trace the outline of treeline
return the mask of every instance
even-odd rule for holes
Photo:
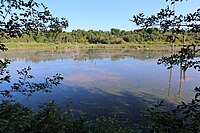
[[[109,31],[104,31],[100,30],[98,31],[92,30],[88,30],[88,31],[77,29],[79,30],[74,30],[70,32],[49,32],[51,31],[43,32],[36,32],[32,31],[27,34],[23,34],[21,37],[17,36],[14,38],[8,38],[6,35],[1,37],[1,42],[25,42],[30,43],[28,42],[49,43],[65,43],[74,44],[78,43],[87,44],[121,44],[125,43],[144,44],[164,44],[171,43],[172,39],[172,34],[170,31],[164,32],[161,30],[157,28],[150,28],[146,29],[146,28],[134,30],[132,31],[127,31],[113,28]],[[189,31],[186,33],[179,33],[175,34],[175,44],[200,44],[200,33],[196,33]]]

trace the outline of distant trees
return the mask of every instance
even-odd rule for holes
[[[18,1],[14,0],[2,0],[0,8],[0,42],[23,42],[27,43],[31,42],[46,43],[69,43],[100,44],[120,44],[124,43],[147,44],[163,44],[170,41],[171,30],[174,34],[175,29],[180,29],[179,27],[185,23],[182,22],[187,22],[189,29],[187,32],[187,37],[184,39],[186,44],[192,43],[193,44],[198,44],[200,39],[200,33],[196,33],[200,27],[195,23],[194,18],[197,20],[199,19],[199,10],[193,14],[189,14],[185,16],[173,16],[175,15],[174,11],[169,9],[169,8],[161,10],[157,15],[146,17],[142,14],[136,15],[134,16],[132,21],[138,25],[142,26],[142,29],[135,30],[131,31],[127,31],[113,28],[109,31],[105,31],[99,30],[100,31],[91,30],[87,31],[78,29],[71,32],[66,32],[62,31],[62,28],[66,28],[68,25],[68,21],[64,18],[58,19],[57,17],[53,17],[49,10],[42,3],[38,3],[32,0],[25,1],[21,0]],[[172,40],[177,44],[182,44],[183,40],[183,34],[182,30],[178,30],[180,31],[175,35],[176,40]],[[161,27],[161,29],[150,27],[158,23]],[[171,19],[164,19],[168,17]],[[163,12],[165,14],[162,16]],[[171,18],[175,17],[175,19]]]
[[[46,32],[39,31],[35,32],[30,30],[28,34],[24,34],[20,36],[16,36],[11,38],[5,36],[1,37],[2,42],[28,42],[49,43],[67,43],[74,44],[72,43],[93,44],[120,44],[125,43],[146,44],[163,44],[168,43],[170,42],[171,30],[163,32],[163,30],[161,30],[155,27],[156,28],[145,28],[129,31],[122,30],[113,28],[109,31],[105,31],[99,30],[100,31],[92,30],[88,30],[88,31],[77,29],[79,30],[73,30],[70,32],[60,31],[56,32],[50,31],[44,31]],[[187,44],[198,44],[200,39],[200,33],[192,32],[194,31],[187,31],[187,36],[185,40],[186,45]],[[175,44],[182,44],[183,40],[183,34],[181,33],[177,33],[176,35],[176,39]]]

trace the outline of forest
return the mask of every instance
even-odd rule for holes
[[[79,29],[77,30],[73,30],[70,32],[68,32],[60,30],[55,32],[50,30],[45,32],[35,31],[30,31],[26,34],[19,35],[14,37],[10,37],[6,36],[6,33],[2,33],[1,40],[2,43],[10,43],[8,42],[17,43],[29,43],[33,42],[38,43],[47,43],[68,44],[121,44],[133,44],[160,45],[164,45],[171,44],[172,40],[172,34],[170,30],[167,31],[156,28],[144,28],[128,31],[113,28],[109,31],[95,30],[89,30],[87,31]],[[175,42],[173,42],[177,45],[188,44],[196,44],[196,45],[200,43],[200,33],[191,31],[188,31],[184,32],[178,32],[175,36]]]

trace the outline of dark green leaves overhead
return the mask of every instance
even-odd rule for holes
[[[180,65],[185,72],[187,69],[192,67],[200,71],[200,61],[198,60],[197,60],[200,56],[200,49],[197,49],[196,46],[192,45],[189,46],[181,48],[181,50],[176,54],[174,54],[169,57],[162,57],[162,58],[158,60],[158,64],[165,64],[163,65],[168,66],[168,69],[176,65]]]
[[[20,37],[24,34],[36,32],[42,32],[47,31],[58,32],[62,31],[62,29],[67,27],[68,25],[68,21],[64,18],[58,19],[60,18],[54,17],[52,15],[46,6],[42,3],[38,3],[33,0],[0,0],[0,36],[1,38],[6,37],[4,38]],[[48,90],[54,86],[57,86],[63,78],[58,74],[57,74],[51,78],[45,78],[43,83],[33,83],[29,80],[34,78],[34,77],[28,73],[31,69],[30,67],[27,68],[22,69],[22,71],[18,71],[19,78],[18,82],[13,85],[10,90],[5,90],[4,88],[0,90],[0,94],[4,96],[11,96],[10,92],[19,92],[25,95],[29,96],[33,93],[37,91],[41,91],[48,92],[50,91]],[[10,62],[9,61],[5,59],[6,60],[0,60],[0,85],[4,82],[10,82],[10,75],[8,69],[7,71],[7,66]],[[4,44],[0,44],[0,50],[2,51],[6,51],[7,49]]]
[[[145,28],[154,26],[158,26],[162,29],[166,30],[170,29],[174,29],[175,33],[178,30],[183,29],[192,30],[190,31],[199,32],[200,30],[200,9],[197,9],[196,12],[192,13],[189,13],[185,15],[176,15],[175,13],[175,9],[170,9],[169,6],[165,9],[161,9],[156,15],[146,16],[142,13],[137,14],[139,15],[134,15],[132,19],[130,21],[134,22],[137,26],[145,27]],[[173,2],[181,2],[184,0],[169,0],[173,3],[170,4],[176,4]],[[167,0],[165,1],[170,1],[168,0]]]
[[[175,2],[180,2],[185,1],[183,0],[166,0],[166,2],[170,2],[169,1],[172,3],[170,4],[175,4]],[[185,0],[186,1],[188,0]]]
[[[24,95],[29,96],[33,95],[31,94],[38,91],[46,92],[50,92],[50,89],[54,86],[58,86],[63,79],[60,74],[57,74],[55,75],[51,78],[48,77],[44,79],[44,82],[38,83],[31,82],[31,79],[34,79],[34,76],[30,75],[29,72],[31,69],[31,67],[28,67],[21,70],[22,71],[17,71],[18,75],[19,75],[18,82],[14,83],[11,87],[11,90],[0,90],[0,94],[7,97],[12,97],[12,94],[10,93],[19,92]],[[1,65],[0,71],[0,75],[2,75],[5,77],[1,77],[0,80],[0,84],[3,82],[10,82],[10,78],[9,71],[6,70],[7,66],[7,64],[10,62],[7,60],[4,61],[6,62],[0,61],[0,67]],[[3,75],[7,74],[6,75],[6,76]]]
[[[57,18],[52,16],[52,15],[46,6],[42,3],[38,3],[33,0],[24,1],[22,0],[1,0],[0,4],[0,31],[2,31],[6,32],[8,36],[14,37],[17,35],[21,35],[30,31],[33,30],[38,31],[36,30],[44,31],[48,30],[57,31],[67,27],[68,26],[68,22],[65,18],[59,19]]]

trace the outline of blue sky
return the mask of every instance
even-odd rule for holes
[[[47,6],[48,6],[50,10],[54,16],[63,17],[67,18],[69,21],[69,27],[65,30],[70,31],[74,29],[82,29],[87,30],[91,29],[98,30],[104,30],[108,31],[112,28],[117,28],[127,30],[133,30],[140,27],[136,27],[134,23],[130,22],[129,19],[131,19],[134,14],[137,14],[142,12],[146,14],[146,15],[150,15],[154,14],[159,11],[160,11],[161,8],[165,8],[167,7],[167,3],[163,0],[43,0],[43,3]],[[184,2],[176,4],[176,7],[177,13],[183,13],[192,12],[196,11],[196,9],[200,8],[200,0],[189,0],[186,2]]]

